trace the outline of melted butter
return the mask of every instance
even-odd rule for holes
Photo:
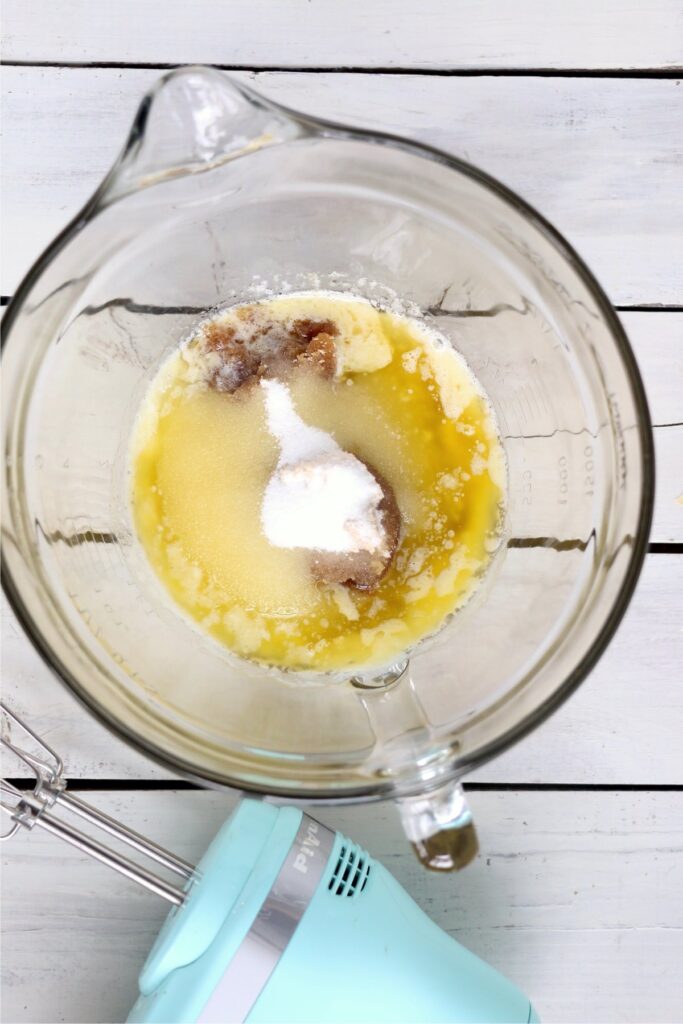
[[[260,510],[265,486],[278,461],[278,445],[267,428],[262,389],[250,386],[230,395],[212,391],[201,383],[195,345],[180,350],[161,368],[141,411],[133,444],[133,509],[139,537],[156,572],[180,606],[217,639],[237,654],[282,667],[321,670],[360,669],[388,663],[436,629],[468,599],[480,580],[499,539],[505,490],[505,459],[490,407],[464,361],[416,321],[377,310],[363,300],[326,293],[302,293],[259,303],[270,318],[330,318],[339,326],[337,379],[326,379],[304,368],[293,371],[288,382],[299,417],[331,434],[340,446],[372,465],[393,487],[402,516],[401,544],[387,575],[372,593],[312,582],[307,552],[270,546],[260,527]]]

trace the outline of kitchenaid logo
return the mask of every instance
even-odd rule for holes
[[[320,839],[318,834],[320,830],[320,825],[313,820],[309,820],[303,838],[299,839],[296,847],[297,851],[294,860],[293,867],[302,874],[307,874],[311,862],[315,857],[320,845]]]

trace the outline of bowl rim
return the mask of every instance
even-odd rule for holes
[[[542,723],[570,697],[598,662],[611,641],[632,598],[647,552],[654,507],[655,470],[654,441],[648,403],[640,371],[624,328],[603,289],[581,256],[557,229],[527,201],[485,171],[437,147],[393,134],[358,128],[307,115],[278,104],[218,69],[188,64],[160,77],[141,101],[122,152],[89,200],[32,264],[18,286],[5,311],[0,349],[4,352],[14,322],[32,288],[65,245],[94,217],[120,165],[142,136],[153,95],[170,79],[192,71],[218,75],[251,102],[268,108],[301,127],[301,136],[353,140],[402,150],[461,173],[495,195],[527,219],[571,267],[591,295],[615,343],[629,383],[636,411],[640,446],[642,482],[638,522],[621,586],[601,630],[565,680],[545,701],[490,742],[482,745],[462,762],[454,763],[431,784],[414,782],[398,789],[395,782],[377,780],[363,785],[310,789],[282,784],[282,780],[266,784],[226,776],[173,757],[106,712],[84,688],[54,652],[29,611],[6,560],[2,559],[1,578],[3,591],[24,632],[46,665],[96,720],[123,741],[174,774],[210,788],[238,790],[283,799],[332,804],[417,794],[457,779],[504,751]]]

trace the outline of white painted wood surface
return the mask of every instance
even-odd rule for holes
[[[683,91],[677,80],[508,77],[449,78],[415,75],[266,73],[242,76],[273,99],[306,112],[409,136],[462,156],[496,176],[534,205],[566,235],[588,262],[614,303],[621,305],[679,302],[683,261],[683,204],[675,201],[683,174]],[[3,292],[10,295],[33,260],[96,188],[122,145],[143,92],[158,78],[161,72],[141,69],[10,68],[2,73],[5,124],[4,171],[5,225],[2,268]]]
[[[183,0],[119,0],[103,4],[84,0],[4,0],[5,60],[80,62],[105,61],[192,63],[201,62],[236,66],[417,68],[421,69],[580,68],[676,68],[682,65],[683,8],[674,0],[575,0],[570,4],[541,0],[452,0],[424,0],[419,5],[410,0],[312,0],[194,0],[190,6]]]
[[[683,306],[682,87],[678,78],[537,76],[537,69],[667,69],[683,67],[683,4],[678,0],[576,0],[571,4],[532,0],[347,1],[325,0],[107,0],[3,0],[4,61],[159,65],[198,61],[244,68],[289,68],[242,76],[282,103],[337,119],[405,134],[453,151],[495,174],[539,208],[576,244],[618,306]],[[683,792],[598,790],[516,791],[523,784],[618,787],[683,786],[683,559],[679,554],[651,554],[632,605],[609,652],[571,700],[541,729],[472,777],[475,782],[514,787],[471,794],[484,854],[464,875],[439,879],[423,873],[405,845],[392,807],[320,810],[320,817],[353,837],[386,863],[433,919],[528,990],[545,1021],[683,1021]],[[2,1021],[121,1021],[133,997],[136,974],[164,912],[163,904],[37,831],[2,849]],[[138,100],[161,72],[147,67],[29,67],[3,68],[3,167],[2,294],[9,295],[40,251],[93,191],[121,145]],[[3,613],[3,694],[66,754],[70,778],[150,781],[169,777],[97,726],[52,677],[18,631],[10,614]],[[643,373],[655,429],[659,471],[653,541],[665,545],[683,541],[683,338],[683,312],[622,312]],[[234,802],[228,795],[141,790],[90,794],[92,801],[193,860]],[[457,72],[453,75],[300,73],[312,67]],[[515,77],[488,73],[517,68]]]
[[[456,939],[494,965],[528,993],[545,1022],[679,1022],[683,998],[683,793],[521,792],[473,792],[470,797],[478,821],[482,853],[462,875],[436,877],[425,873],[405,849],[394,809],[384,806],[316,811],[321,819],[353,838],[387,866],[428,914]],[[4,1021],[122,1021],[135,997],[137,974],[166,911],[166,904],[38,831],[4,847],[3,894]],[[226,795],[187,792],[87,794],[88,800],[194,862],[233,806]]]

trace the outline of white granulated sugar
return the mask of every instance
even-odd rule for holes
[[[259,383],[265,394],[266,413],[269,430],[279,442],[280,450],[278,468],[288,464],[293,464],[325,454],[333,454],[341,451],[333,437],[321,429],[306,424],[297,414],[288,387],[280,381],[271,379],[264,379]]]
[[[386,538],[379,506],[384,494],[375,477],[358,458],[342,450],[331,435],[307,424],[297,415],[288,387],[277,380],[262,380],[260,385],[264,390],[268,428],[280,444],[280,454],[277,466],[266,487],[261,509],[262,526],[269,543],[282,548],[301,548],[339,553],[383,550]]]

